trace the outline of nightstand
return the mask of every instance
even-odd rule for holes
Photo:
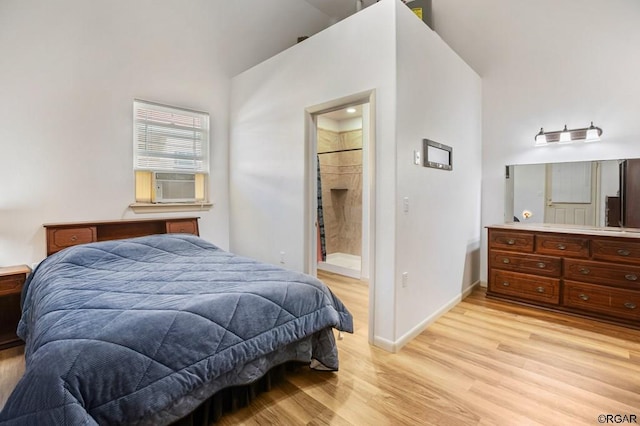
[[[16,334],[17,326],[21,316],[21,310],[20,301],[22,288],[27,276],[32,270],[26,265],[18,265],[20,266],[0,267],[0,349],[4,349],[10,347],[22,344],[23,342]]]

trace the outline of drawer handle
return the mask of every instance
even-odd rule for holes
[[[76,242],[78,239],[77,235],[73,235],[70,237],[70,241],[72,242]]]
[[[505,264],[509,264],[510,262],[511,261],[507,258],[503,258],[503,261],[501,261]]]
[[[626,274],[625,277],[627,280],[632,281],[636,281],[638,279],[637,275],[633,274]]]
[[[510,286],[510,283],[508,282],[503,282],[502,285],[506,287]]]
[[[546,264],[544,262],[540,262],[536,265],[541,269],[542,269],[546,267]]]
[[[628,256],[630,255],[630,251],[623,249],[618,249],[617,252],[619,255],[624,256]]]
[[[515,240],[513,239],[509,239],[505,242],[509,245],[513,245],[515,244]]]
[[[589,296],[585,294],[581,293],[578,297],[584,301],[585,301],[589,300]]]
[[[624,307],[630,309],[636,309],[637,305],[634,303],[630,302],[626,302],[625,304],[624,302]]]
[[[557,249],[561,250],[565,250],[566,249],[566,245],[562,244],[558,244],[557,247]]]
[[[586,275],[590,273],[590,270],[587,268],[581,267],[580,269],[579,267],[579,272],[583,274],[584,275]]]
[[[540,286],[541,287],[537,287],[536,290],[539,293],[544,293],[545,291],[544,287]]]

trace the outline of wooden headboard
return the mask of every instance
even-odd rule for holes
[[[71,246],[93,242],[113,240],[137,237],[156,234],[175,233],[187,233],[199,236],[198,217],[186,217],[182,218],[143,219],[110,221],[86,222],[47,224],[42,225],[46,228],[46,246],[47,256]]]

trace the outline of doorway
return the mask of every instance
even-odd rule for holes
[[[306,272],[317,277],[318,269],[357,278],[369,285],[369,318],[368,329],[369,343],[373,342],[374,331],[375,281],[375,229],[375,91],[367,91],[306,108],[306,146],[307,152],[306,171],[307,205],[306,210],[307,224],[305,234],[305,256],[307,260]],[[333,133],[319,135],[323,127],[329,127],[325,119],[341,122],[349,118],[335,118],[348,115],[352,118],[359,116],[359,129],[354,128],[353,123],[344,122],[335,128]],[[327,146],[322,139],[326,136],[335,142]],[[324,257],[322,243],[323,236],[322,227],[328,225],[329,229],[324,229]],[[326,219],[338,221],[333,224],[326,224]],[[355,107],[356,113],[345,111],[351,107]],[[327,241],[328,232],[334,233]]]
[[[317,126],[316,141],[318,169],[317,176],[318,182],[317,225],[317,268],[323,270],[358,279],[362,277],[362,234],[363,156],[362,105],[355,105],[316,115]]]

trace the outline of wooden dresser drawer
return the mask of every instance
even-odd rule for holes
[[[21,308],[20,303],[22,287],[30,270],[25,264],[16,266],[0,267],[0,350],[6,348],[18,345],[22,343],[16,334],[16,330],[21,316]]]
[[[531,300],[551,304],[559,304],[560,280],[552,278],[517,273],[492,269],[491,274],[492,274],[489,286],[490,291],[522,299]]]
[[[555,277],[560,277],[562,270],[561,258],[540,255],[520,254],[507,251],[492,250],[489,254],[489,267],[525,273]]]
[[[523,302],[561,312],[566,312],[640,329],[640,236],[629,232],[620,232],[569,225],[510,224],[488,227],[488,282],[487,297]]]
[[[86,227],[64,228],[47,229],[47,245],[48,243],[47,252],[50,254],[71,246],[80,244],[89,243],[97,241],[96,227],[92,226],[88,226]]]
[[[580,260],[576,259],[564,259],[564,278],[576,281],[584,281],[599,284],[606,284],[623,287],[634,288],[640,292],[640,267],[602,262]]]
[[[22,290],[22,286],[25,281],[25,275],[9,275],[7,276],[0,276],[0,295],[15,294],[20,294]]]
[[[593,259],[627,263],[640,263],[640,241],[636,241],[609,239],[592,239],[592,255]]]
[[[491,249],[510,250],[515,250],[523,252],[533,252],[534,244],[534,235],[530,233],[503,231],[495,231],[491,230],[489,233],[489,245]]]
[[[637,291],[609,287],[583,283],[579,283],[566,280],[564,284],[563,304],[568,307],[576,308],[631,320],[640,320],[640,295]]]
[[[189,220],[172,220],[166,222],[166,233],[184,233],[188,234],[199,235],[198,230],[198,225],[196,220],[187,219]]]
[[[536,253],[559,256],[564,256],[584,258],[588,258],[590,254],[589,251],[589,239],[580,237],[572,237],[561,235],[537,235],[536,240],[535,249]]]

